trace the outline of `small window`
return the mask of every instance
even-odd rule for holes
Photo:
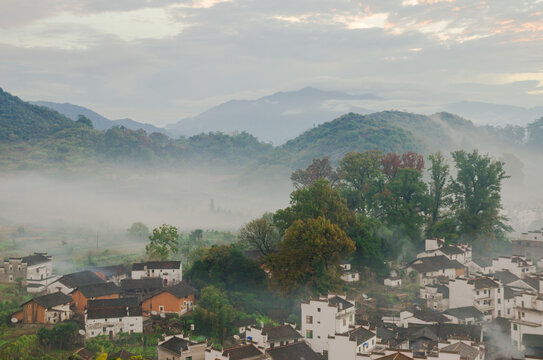
[[[122,320],[122,318],[119,318],[119,322],[123,321]],[[122,330],[121,329],[121,331],[122,331]]]
[[[306,316],[306,322],[307,324],[311,324],[313,323],[313,319],[312,316],[308,316],[310,315]]]
[[[347,319],[343,318],[343,326],[347,325],[346,324],[346,320]]]
[[[515,330],[515,332],[518,328],[517,324],[513,324],[513,330]]]
[[[321,308],[317,308],[317,311],[320,312],[321,312]]]
[[[270,348],[274,348],[275,344],[273,342],[271,343],[270,344]]]
[[[159,306],[159,311],[164,311],[164,306]]]
[[[313,337],[313,331],[311,330],[306,330],[306,338],[308,339],[312,339]]]

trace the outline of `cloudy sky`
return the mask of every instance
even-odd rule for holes
[[[112,119],[127,117],[159,125],[170,123],[232,98],[256,98],[276,91],[297,89],[308,85],[353,93],[370,92],[412,107],[464,100],[476,100],[529,107],[543,104],[543,0],[378,0],[358,1],[336,0],[189,0],[183,1],[151,0],[0,0],[0,87],[26,100],[44,100],[72,103],[88,107]]]

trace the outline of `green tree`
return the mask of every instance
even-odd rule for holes
[[[388,226],[397,230],[405,234],[413,242],[418,245],[421,241],[421,232],[424,221],[424,213],[427,207],[428,203],[427,189],[426,185],[422,180],[422,175],[418,170],[410,168],[399,168],[395,177],[393,178],[385,185],[385,189],[377,196],[380,206],[381,217]]]
[[[197,326],[196,331],[201,334],[208,336],[216,340],[221,344],[227,336],[233,333],[233,328],[232,324],[236,316],[236,311],[229,302],[225,293],[211,285],[201,289],[198,305],[194,312],[194,321]]]
[[[272,283],[281,292],[287,294],[308,291],[315,293],[326,293],[331,290],[338,290],[341,284],[339,265],[342,255],[347,255],[355,250],[355,244],[338,225],[332,223],[321,215],[317,219],[295,220],[287,230],[284,239],[279,245],[279,249],[277,253],[268,256],[268,263],[270,267]]]
[[[334,189],[330,185],[328,181],[319,178],[312,186],[295,190],[291,195],[290,206],[285,209],[281,209],[276,212],[273,218],[275,224],[283,233],[295,220],[315,219],[322,216],[331,222],[338,225],[343,229],[348,228],[355,220],[355,215],[347,206],[345,199]]]
[[[133,238],[136,239],[142,240],[148,238],[149,234],[149,230],[147,226],[144,223],[140,222],[136,222],[131,225],[131,226],[127,231],[128,236]]]
[[[295,188],[299,188],[306,187],[313,185],[317,180],[322,179],[326,180],[330,182],[333,187],[338,179],[338,175],[331,165],[327,156],[321,159],[315,157],[312,162],[305,170],[301,169],[296,170],[292,173],[290,178],[292,181]]]
[[[429,219],[428,228],[430,231],[442,217],[442,209],[448,204],[448,200],[446,190],[446,185],[449,174],[449,166],[446,162],[442,154],[439,152],[428,156],[431,163],[430,169],[429,193],[430,197],[429,212]]]
[[[490,240],[503,239],[506,233],[513,229],[506,224],[507,218],[499,213],[502,209],[501,196],[501,182],[509,177],[504,170],[501,162],[493,160],[489,155],[480,155],[476,149],[471,154],[461,150],[452,153],[457,171],[456,178],[452,179],[449,187],[452,195],[452,208],[458,223],[461,237],[464,241],[473,242],[481,247],[487,248]]]
[[[251,248],[258,250],[264,256],[265,256],[276,251],[280,238],[279,230],[272,224],[273,218],[269,215],[253,220],[242,227],[238,236],[241,242]]]
[[[38,347],[38,337],[35,335],[23,335],[18,337],[15,341],[4,347],[0,350],[0,358],[5,359],[12,359],[29,360],[34,359],[33,352],[35,352]]]
[[[163,260],[167,260],[171,253],[177,253],[179,249],[179,236],[178,229],[170,225],[164,224],[158,228],[153,229],[153,233],[149,236],[150,242],[146,247],[146,253],[150,259]]]
[[[88,127],[91,128],[93,128],[93,124],[91,120],[87,117],[83,115],[79,114],[78,117],[77,123]]]
[[[339,169],[340,187],[342,195],[346,198],[349,208],[358,212],[366,214],[371,212],[373,204],[373,196],[381,190],[385,181],[385,177],[381,169],[383,154],[379,151],[370,150],[363,152],[353,152],[347,153],[340,163]]]

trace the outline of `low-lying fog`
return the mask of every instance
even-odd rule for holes
[[[140,221],[152,228],[164,223],[175,225],[185,231],[197,228],[237,231],[243,224],[267,211],[273,211],[288,204],[291,187],[288,177],[284,183],[255,183],[243,186],[237,171],[161,171],[153,172],[120,170],[110,171],[98,170],[89,176],[29,173],[0,177],[0,222],[7,224],[42,226],[59,225],[97,229],[127,229],[132,223]]]

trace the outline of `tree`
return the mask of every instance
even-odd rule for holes
[[[148,237],[149,235],[149,230],[147,226],[144,223],[140,222],[136,222],[131,225],[131,226],[127,231],[128,236],[133,238],[136,239],[142,240]]]
[[[331,290],[338,290],[341,284],[339,267],[340,255],[347,255],[355,250],[355,244],[338,225],[332,223],[323,216],[319,216],[317,219],[295,220],[285,233],[284,240],[280,243],[278,252],[268,256],[268,263],[270,267],[272,283],[281,293],[290,294],[306,290],[314,293],[326,293]]]
[[[333,169],[327,156],[321,159],[315,157],[312,162],[305,170],[299,169],[293,172],[290,178],[297,189],[304,187],[308,187],[313,185],[317,180],[322,179],[328,180],[333,187],[338,178],[337,172]]]
[[[241,242],[246,245],[259,251],[264,256],[276,251],[280,239],[280,235],[278,229],[276,229],[272,223],[272,219],[270,215],[266,215],[258,219],[253,220],[242,227],[238,235]]]
[[[90,128],[93,128],[93,124],[91,120],[87,117],[83,115],[79,114],[78,117],[77,123],[80,124],[81,124]]]
[[[380,206],[381,217],[387,225],[400,233],[404,233],[412,242],[416,244],[420,243],[422,226],[424,222],[424,213],[427,208],[428,200],[426,184],[422,180],[422,174],[415,169],[409,168],[399,168],[397,175],[386,184],[384,191],[377,196]]]
[[[402,161],[399,155],[395,152],[393,153],[388,153],[383,157],[381,161],[383,170],[383,172],[389,181],[396,176],[398,168],[400,168]]]
[[[402,154],[402,160],[401,167],[404,168],[411,168],[421,173],[424,168],[424,157],[421,155],[417,153],[412,151],[408,151],[407,153]]]
[[[436,236],[433,232],[433,230],[439,220],[442,218],[441,213],[442,208],[448,204],[448,199],[446,191],[446,184],[449,173],[449,165],[445,163],[443,155],[439,152],[428,156],[431,163],[430,169],[429,194],[430,198],[429,211],[429,219],[428,223],[427,234],[431,236]]]
[[[150,242],[146,247],[146,254],[152,259],[163,260],[167,260],[171,253],[177,253],[179,249],[179,238],[178,229],[170,225],[164,224],[158,228],[153,229],[153,233],[149,236]]]
[[[296,220],[304,220],[312,218],[314,219],[323,216],[331,222],[338,225],[343,229],[348,228],[355,219],[354,213],[348,209],[346,202],[336,190],[331,187],[328,181],[319,178],[312,186],[295,190],[291,195],[290,206],[285,209],[280,209],[274,214],[273,219],[276,226],[280,229],[282,233]]]
[[[382,156],[381,151],[352,152],[347,153],[340,163],[339,170],[339,176],[341,183],[340,189],[342,194],[346,199],[350,209],[366,214],[371,212],[373,196],[381,190],[385,180],[381,167]]]
[[[194,321],[198,326],[197,331],[216,340],[222,344],[225,338],[232,333],[232,323],[236,316],[236,312],[229,302],[225,293],[211,285],[202,289],[200,293],[200,298],[194,312]]]
[[[503,238],[505,234],[513,229],[506,224],[507,218],[500,214],[502,207],[500,194],[502,181],[509,178],[503,168],[503,163],[493,160],[489,155],[480,155],[476,149],[471,154],[461,150],[452,153],[457,171],[456,179],[451,178],[450,189],[452,196],[452,207],[459,226],[460,235],[463,240],[472,242],[483,247],[487,247],[489,241]]]

